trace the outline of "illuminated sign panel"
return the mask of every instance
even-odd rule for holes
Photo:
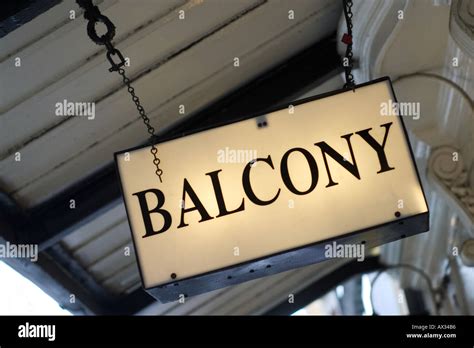
[[[324,245],[329,242],[360,243],[370,247],[428,230],[428,209],[413,160],[405,130],[400,116],[383,116],[382,107],[396,101],[389,78],[357,86],[355,91],[340,91],[299,102],[269,113],[160,143],[158,149],[164,174],[162,183],[157,179],[149,146],[116,153],[116,162],[121,180],[122,190],[144,287],[162,302],[177,300],[183,293],[188,296],[324,260]]]

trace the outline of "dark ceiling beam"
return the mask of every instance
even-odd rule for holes
[[[61,2],[61,0],[3,0],[1,5],[2,9],[0,16],[0,38],[20,27],[51,8]]]
[[[40,205],[30,209],[27,213],[32,221],[36,222],[37,226],[42,228],[32,231],[32,233],[24,238],[30,243],[38,244],[40,250],[44,250],[50,247],[81,226],[91,221],[122,202],[118,179],[113,165],[108,165],[96,173],[83,179],[71,186],[66,190]],[[71,210],[70,203],[73,198],[75,208]]]
[[[43,269],[52,274],[59,284],[63,285],[67,289],[80,301],[84,303],[83,307],[94,314],[103,315],[129,315],[134,313],[151,303],[155,301],[147,292],[140,288],[125,296],[110,293],[94,279],[92,275],[71,255],[59,243],[42,252],[41,258]],[[63,301],[62,307],[73,312],[77,305]]]

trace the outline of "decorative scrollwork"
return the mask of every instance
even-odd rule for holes
[[[472,44],[472,40],[474,40],[474,2],[471,0],[453,0],[451,7],[450,32],[452,36],[459,46],[472,57],[474,56],[474,50]]]
[[[443,180],[447,181],[451,181],[457,179],[463,170],[463,161],[461,156],[458,150],[453,147],[448,146],[444,146],[434,150],[431,155],[429,161],[429,166],[436,176]]]
[[[439,181],[446,189],[460,206],[464,212],[470,215],[469,217],[472,222],[474,219],[474,190],[470,183],[470,176],[467,169],[465,167],[460,152],[456,148],[449,146],[444,146],[433,150],[428,163],[429,170]],[[470,168],[472,172],[474,169]]]

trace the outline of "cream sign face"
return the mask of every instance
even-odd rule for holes
[[[330,242],[357,243],[370,247],[428,230],[428,210],[400,115],[382,116],[383,105],[396,102],[389,78],[384,78],[358,87],[353,91],[341,91],[297,103],[263,115],[164,142],[157,145],[163,171],[163,184],[156,177],[149,146],[116,153],[116,161],[121,180],[122,189],[144,287],[163,302],[177,299],[270,274],[324,260],[324,245]]]

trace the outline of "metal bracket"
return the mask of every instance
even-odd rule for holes
[[[262,115],[255,118],[257,125],[258,128],[264,128],[268,126],[268,123],[266,115]]]

